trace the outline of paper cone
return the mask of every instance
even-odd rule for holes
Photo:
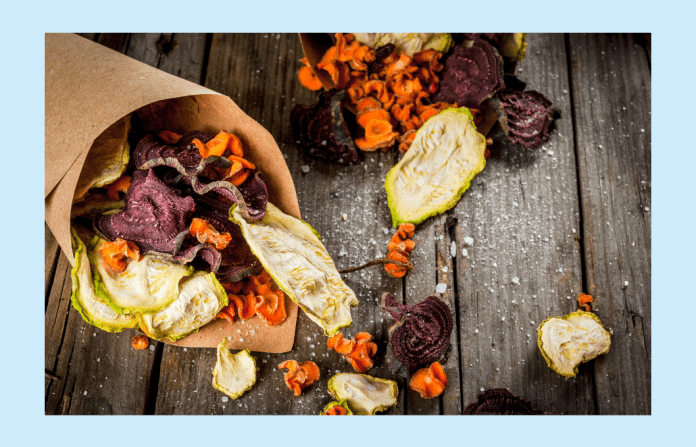
[[[170,100],[159,122],[148,123],[150,130],[168,129],[178,133],[200,130],[215,134],[222,130],[236,134],[244,144],[246,157],[256,165],[268,187],[270,201],[287,214],[300,218],[299,206],[293,181],[282,154],[270,133],[248,116],[228,97],[198,85],[161,71],[76,35],[70,34],[46,34],[45,45],[46,57],[45,74],[46,78],[45,217],[47,223],[70,262],[74,262],[70,239],[70,213],[76,185],[89,150],[97,137],[111,125],[130,113],[158,101]],[[279,326],[269,327],[257,318],[234,324],[219,319],[209,324],[198,332],[178,341],[176,345],[194,347],[216,347],[224,337],[230,336],[229,348],[269,352],[287,352],[292,348],[297,315],[297,305],[286,298],[287,320]]]

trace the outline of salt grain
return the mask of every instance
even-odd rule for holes
[[[520,279],[517,277],[513,277],[512,279],[512,283],[517,284],[515,285],[520,285]]]
[[[439,283],[436,287],[436,292],[439,293],[444,293],[447,289],[447,284],[443,283]]]
[[[302,172],[307,173],[310,171],[310,167],[308,165],[305,165],[301,166],[301,168]]]

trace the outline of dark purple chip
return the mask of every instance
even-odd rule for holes
[[[531,403],[513,394],[505,388],[499,388],[497,389],[489,389],[482,392],[477,396],[477,401],[470,404],[466,407],[463,413],[465,415],[531,415],[554,414],[556,413],[547,413],[534,409]]]
[[[468,40],[484,39],[492,44],[497,47],[499,43],[503,33],[463,33],[463,37]]]
[[[143,254],[153,251],[164,253],[173,254],[179,249],[190,224],[190,217],[195,209],[194,199],[187,197],[182,197],[178,191],[168,186],[156,177],[154,170],[138,171],[133,172],[131,184],[124,198],[125,206],[123,210],[114,214],[99,217],[94,220],[94,228],[103,238],[113,241],[117,238],[135,242]]]
[[[454,50],[443,60],[444,68],[440,76],[439,89],[432,99],[433,102],[439,102],[456,103],[460,106],[477,108],[482,102],[504,89],[503,59],[494,47],[484,40],[477,39],[469,49],[462,46],[455,46]]]
[[[400,305],[391,294],[384,292],[381,297],[381,307],[389,312],[392,317],[396,321],[389,329],[390,337],[387,358],[390,369],[396,374],[402,374],[409,369],[443,360],[450,346],[450,337],[453,325],[453,319],[448,305],[438,297],[430,296],[420,303],[413,305]]]
[[[362,163],[359,153],[351,137],[346,124],[342,101],[346,92],[322,91],[317,102],[311,106],[298,105],[292,110],[291,117],[293,141],[309,156],[325,159],[330,162],[342,165],[356,165]]]
[[[549,130],[556,110],[552,107],[552,103],[540,93],[533,91],[522,92],[518,91],[507,90],[498,94],[491,102],[495,109],[502,128],[510,141],[532,149],[536,148],[549,139]]]

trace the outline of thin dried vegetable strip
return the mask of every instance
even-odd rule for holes
[[[284,380],[289,389],[294,392],[294,396],[299,396],[304,389],[319,379],[320,373],[318,366],[314,362],[310,361],[299,363],[294,360],[288,360],[278,365],[278,369],[288,369],[288,372],[284,376]]]
[[[133,242],[118,238],[113,242],[104,242],[99,248],[99,252],[105,262],[110,268],[116,272],[121,272],[125,270],[126,266],[125,258],[129,258],[139,262],[140,258],[140,251],[138,246]]]
[[[443,393],[446,385],[447,385],[447,377],[443,368],[438,362],[435,362],[429,366],[431,367],[419,369],[412,377],[409,383],[409,387],[413,390],[419,393],[422,398],[429,399],[437,397]]]
[[[250,293],[246,295],[228,294],[229,300],[235,305],[236,309],[236,313],[241,320],[246,320],[252,318],[256,313],[256,305],[254,293]]]

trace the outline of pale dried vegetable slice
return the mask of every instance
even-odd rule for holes
[[[384,45],[393,44],[402,51],[411,56],[420,51],[428,49],[433,49],[442,53],[446,53],[453,44],[452,36],[448,33],[353,33],[356,39],[360,42],[373,48],[378,48]]]
[[[373,415],[379,411],[384,411],[397,403],[398,391],[398,386],[396,382],[392,380],[377,378],[365,374],[347,373],[341,373],[332,377],[328,383],[328,389],[331,396],[340,401],[344,399],[355,414],[362,415]]]
[[[108,241],[95,237],[90,245],[89,255],[90,263],[94,273],[94,281],[97,293],[115,311],[122,314],[131,313],[141,313],[146,314],[160,312],[175,301],[179,295],[181,279],[193,273],[193,268],[170,262],[156,255],[145,255],[138,261],[130,260],[124,271],[116,272],[107,265],[99,252],[99,248]]]
[[[226,394],[233,399],[236,399],[250,389],[255,384],[257,376],[257,371],[255,359],[250,354],[248,349],[243,350],[233,354],[229,350],[227,338],[223,338],[222,342],[217,347],[217,362],[213,371],[213,376],[212,383],[214,388]]]
[[[98,188],[109,184],[119,179],[127,167],[130,157],[129,145],[127,139],[130,128],[130,114],[108,127],[95,141],[90,149],[79,177],[74,196],[74,201],[82,198],[90,188]]]
[[[429,217],[442,213],[456,205],[464,192],[469,188],[471,180],[485,168],[485,154],[486,146],[485,137],[476,131],[470,111],[464,107],[447,109],[430,118],[416,133],[416,137],[402,160],[389,171],[386,178],[385,187],[394,227],[398,227],[402,223],[419,224]]]
[[[156,339],[166,338],[175,341],[197,330],[212,320],[228,302],[228,298],[226,292],[213,273],[208,273],[199,271],[181,281],[177,299],[169,306],[158,313],[146,315],[138,314],[141,330],[151,338]]]
[[[73,249],[75,256],[75,264],[71,272],[72,286],[71,302],[73,306],[81,315],[86,322],[109,332],[120,332],[125,329],[137,327],[137,318],[133,315],[120,315],[108,306],[100,296],[96,294],[93,282],[90,264],[87,254],[86,247],[75,231],[71,227]]]
[[[598,317],[591,312],[577,311],[561,317],[549,317],[538,327],[538,345],[549,367],[559,374],[568,377],[574,377],[578,372],[578,365],[593,359],[608,352],[611,344],[611,335],[602,325]]]
[[[327,335],[335,335],[341,328],[349,326],[352,322],[350,308],[358,305],[357,298],[352,290],[342,280],[330,256],[314,230],[305,222],[285,214],[269,202],[266,211],[266,216],[259,222],[247,222],[234,206],[230,211],[230,218],[241,227],[246,241],[265,269],[273,278],[278,286],[314,321],[322,327]]]

